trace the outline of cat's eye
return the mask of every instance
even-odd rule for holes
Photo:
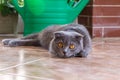
[[[57,44],[59,48],[63,48],[63,46],[64,46],[62,42],[60,42]]]
[[[74,49],[75,47],[74,43],[73,45],[72,43],[69,47],[70,49]]]

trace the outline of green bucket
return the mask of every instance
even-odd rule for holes
[[[90,0],[12,0],[12,4],[14,5],[16,9],[22,17],[22,18],[24,22],[24,35],[26,35],[34,33],[39,32],[44,29],[48,26],[54,24],[66,24],[71,23],[76,19],[79,14],[83,9],[89,1]]]

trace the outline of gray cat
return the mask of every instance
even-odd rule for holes
[[[2,40],[3,44],[11,47],[20,46],[40,46],[44,48],[49,50],[52,55],[58,57],[62,58],[77,57],[87,57],[87,56],[91,51],[91,39],[87,30],[83,25],[75,24],[68,24],[66,25],[57,25],[51,26],[45,29],[39,33],[33,34],[22,38],[10,39],[6,39]]]

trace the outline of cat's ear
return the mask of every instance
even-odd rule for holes
[[[76,40],[77,39],[80,39],[84,37],[84,35],[83,35],[79,33],[80,34],[75,35]]]
[[[61,37],[64,36],[63,32],[59,31],[55,32],[54,33],[55,38]]]

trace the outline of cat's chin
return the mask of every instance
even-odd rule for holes
[[[58,55],[60,56],[56,55],[52,55],[52,58],[64,58],[62,59],[72,58],[76,56],[71,55],[73,56],[68,56]]]
[[[51,53],[51,57],[54,58],[60,58],[65,59],[75,57],[73,56],[68,56],[70,57],[59,55],[60,56],[52,54]]]

